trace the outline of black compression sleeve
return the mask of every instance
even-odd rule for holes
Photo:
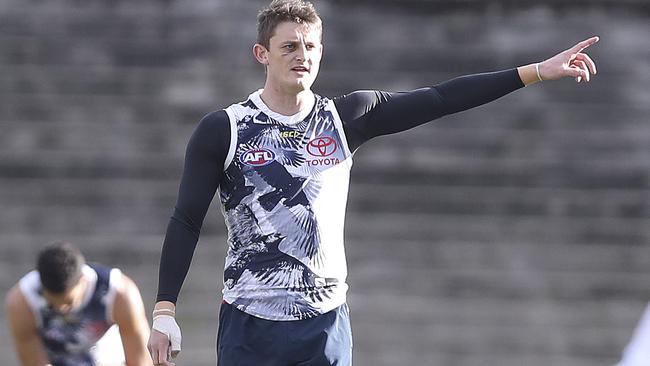
[[[230,139],[230,126],[228,117],[225,111],[217,111],[209,114],[203,118],[195,130],[188,143],[186,151],[185,160],[176,206],[168,225],[163,245],[159,270],[159,283],[157,297],[157,301],[170,301],[175,303],[189,268],[205,216],[223,175],[224,163],[229,149]]]
[[[365,142],[374,137],[404,131],[443,116],[472,108],[494,100],[524,86],[518,74],[517,69],[511,69],[503,71],[470,75],[455,78],[428,88],[417,89],[409,92],[358,91],[333,99],[344,124],[345,131],[350,150],[353,151]]]

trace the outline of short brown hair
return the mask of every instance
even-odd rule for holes
[[[82,275],[82,268],[85,263],[85,259],[80,250],[68,242],[61,241],[57,241],[48,245],[39,252],[37,259],[37,270],[39,273],[42,285],[45,289],[56,294],[61,294],[68,290],[77,284]]]
[[[322,22],[311,2],[300,0],[273,0],[268,6],[260,11],[257,18],[258,24],[258,37],[257,42],[268,49],[271,37],[279,23],[286,22],[293,22],[306,25],[320,31],[322,39]]]

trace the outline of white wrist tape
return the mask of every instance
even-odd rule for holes
[[[156,330],[161,333],[165,334],[168,338],[170,342],[171,346],[171,351],[173,352],[181,350],[181,340],[182,340],[180,327],[178,325],[174,317],[167,315],[156,315],[153,319],[152,329]]]

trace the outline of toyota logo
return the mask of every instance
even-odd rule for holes
[[[313,156],[325,157],[333,154],[337,149],[337,143],[333,138],[329,137],[318,137],[308,142],[306,149],[309,154]]]

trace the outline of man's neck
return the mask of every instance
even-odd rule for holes
[[[297,93],[288,93],[275,90],[272,88],[265,87],[260,96],[262,100],[266,105],[269,108],[276,113],[287,116],[291,116],[309,107],[313,104],[313,93],[309,90],[304,90]]]

